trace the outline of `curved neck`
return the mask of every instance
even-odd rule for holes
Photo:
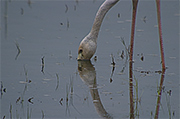
[[[119,0],[106,0],[100,7],[97,13],[96,14],[96,18],[95,16],[94,22],[92,28],[90,32],[90,36],[93,36],[96,40],[98,36],[98,35],[102,22],[104,18],[104,17],[111,7],[115,5]]]

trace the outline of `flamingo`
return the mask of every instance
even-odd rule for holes
[[[78,55],[77,59],[78,61],[83,60],[90,60],[95,53],[96,52],[97,44],[97,40],[100,28],[105,15],[119,0],[105,0],[101,6],[100,7],[96,14],[92,28],[88,35],[84,37],[84,38],[80,43],[78,50]],[[129,61],[132,62],[133,60],[133,52],[134,38],[135,26],[136,14],[138,2],[138,0],[132,0],[133,7],[132,14],[132,20],[131,33],[130,48]],[[165,70],[165,66],[164,55],[163,49],[162,34],[161,25],[160,8],[160,0],[156,0],[157,10],[157,15],[158,23],[159,33],[160,49],[161,53],[162,69]],[[131,70],[133,68],[131,68],[132,63],[130,65]]]
[[[88,35],[84,37],[84,38],[81,42],[79,46],[78,52],[78,56],[77,60],[90,60],[92,56],[93,56],[96,51],[97,45],[97,40],[100,28],[105,15],[106,15],[106,13],[120,0],[105,0],[105,1],[100,7],[96,14],[92,28]]]
[[[105,0],[103,4],[100,7],[97,13],[94,21],[93,26],[91,30],[87,36],[82,40],[79,46],[78,53],[78,57],[77,59],[78,61],[83,60],[90,60],[96,51],[97,45],[97,41],[98,35],[103,19],[106,14],[119,0]],[[138,3],[138,0],[132,0],[133,9],[132,10],[132,15],[131,34],[130,43],[129,62],[129,82],[130,107],[130,118],[134,118],[133,95],[133,56],[134,37],[135,29],[136,16]],[[162,69],[162,76],[164,75],[166,67],[165,66],[164,54],[163,47],[162,32],[161,25],[160,6],[160,0],[156,0],[157,14],[158,25],[159,39],[161,55]],[[158,111],[155,116],[155,118],[158,118]]]

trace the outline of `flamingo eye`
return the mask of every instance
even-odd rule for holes
[[[80,48],[79,53],[82,53],[84,51],[81,49]]]

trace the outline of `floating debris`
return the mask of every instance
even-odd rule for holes
[[[65,12],[66,14],[68,10],[68,6],[65,4],[66,9]]]
[[[121,14],[119,12],[118,14],[118,18],[120,18]]]
[[[15,43],[18,51],[17,55],[16,55],[15,59],[16,61],[21,52],[18,42],[16,41]]]
[[[33,81],[29,80],[28,79],[28,83],[31,83]]]
[[[20,103],[23,104],[24,100],[23,98]]]
[[[86,101],[88,98],[89,97],[84,97],[84,101]]]
[[[143,20],[143,21],[145,24],[147,20],[145,15],[142,20]]]
[[[16,99],[16,103],[18,103],[20,101],[21,97],[18,97],[17,101]]]
[[[20,84],[25,84],[33,82],[32,81],[27,79],[26,81],[19,81]]]
[[[68,84],[66,84],[66,104],[68,104],[68,99],[69,101],[68,95],[69,97],[69,91]]]
[[[175,111],[173,111],[173,116],[175,116]]]
[[[70,77],[70,94],[72,95],[74,91],[73,90],[73,77]]]
[[[115,66],[115,64],[113,54],[111,54],[112,62],[111,64],[114,68]]]
[[[154,72],[160,74],[163,72],[160,70],[156,71]]]
[[[144,57],[142,52],[141,54],[141,59],[140,57],[141,61],[144,61]],[[137,54],[137,56],[140,56],[140,54]]]
[[[146,74],[149,74],[152,73],[150,74],[155,73],[161,74],[163,72],[161,70],[149,71],[151,70],[144,71],[146,70],[139,70],[138,69],[134,70],[134,71]]]
[[[122,52],[120,56],[123,60],[124,58],[124,50],[122,50]]]
[[[32,97],[28,99],[28,102],[32,104],[34,103],[32,101],[33,97]]]
[[[41,71],[44,75],[44,68],[45,64],[44,60],[45,56],[44,55],[41,59],[41,64],[42,68],[41,66]]]
[[[144,61],[144,57],[142,52],[141,57],[141,61]]]
[[[168,93],[166,94],[170,94],[168,95],[171,96],[171,92],[173,91],[170,90],[166,92]]]
[[[140,73],[145,73],[148,74],[152,72],[148,71],[140,71]]]
[[[6,88],[5,89],[4,87],[3,92],[6,92]]]
[[[41,58],[42,62],[43,67],[45,65],[44,60],[45,57],[44,56]]]
[[[112,63],[110,64],[113,66],[112,73],[111,71],[110,83],[112,83],[113,79],[112,79],[114,72],[115,68],[115,64],[113,54],[111,54],[112,59]]]
[[[62,103],[63,99],[62,97],[59,102],[62,106],[63,104]]]
[[[57,82],[56,89],[54,90],[57,90],[59,86],[59,76],[56,72]]]
[[[111,79],[113,78],[110,78],[110,82],[111,84],[113,80]]]

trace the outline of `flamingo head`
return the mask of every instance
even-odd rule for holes
[[[86,36],[81,42],[79,46],[78,52],[78,56],[77,60],[79,61],[80,60],[90,60],[92,56],[93,56],[96,51],[97,45],[96,41]]]

